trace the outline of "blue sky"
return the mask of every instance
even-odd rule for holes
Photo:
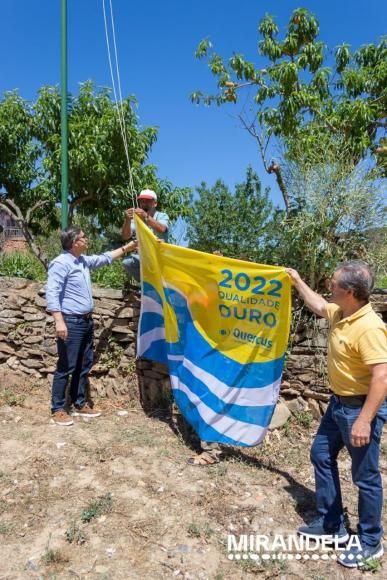
[[[159,139],[152,152],[151,161],[159,167],[159,176],[170,178],[175,185],[196,187],[203,179],[211,186],[219,177],[232,187],[243,179],[247,165],[252,164],[265,185],[271,185],[273,202],[280,203],[280,197],[273,179],[265,174],[260,162],[254,141],[239,125],[236,116],[240,108],[236,106],[206,108],[192,105],[189,98],[194,89],[212,90],[215,86],[205,62],[195,60],[194,55],[198,42],[208,36],[219,53],[228,58],[235,50],[258,64],[262,62],[257,52],[257,24],[266,12],[277,16],[280,27],[284,28],[293,9],[302,6],[314,12],[320,23],[320,37],[330,48],[346,41],[356,48],[363,44],[376,41],[386,32],[387,4],[377,0],[306,0],[302,2],[287,0],[144,0],[137,2],[126,0],[113,0],[123,95],[134,94],[138,99],[140,124],[159,126]],[[1,36],[3,53],[0,78],[0,94],[16,87],[24,98],[34,100],[40,86],[58,84],[60,79],[60,0],[0,0]],[[69,90],[76,94],[79,82],[91,79],[101,86],[111,86],[103,24],[102,0],[68,0]]]

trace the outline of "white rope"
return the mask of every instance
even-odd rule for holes
[[[113,68],[111,55],[108,25],[106,14],[105,0],[102,0],[106,42],[108,55],[109,66],[112,84],[113,92],[124,148],[128,168],[129,182],[129,192],[131,196],[133,208],[137,203],[130,161],[126,131],[121,88],[120,73],[119,69],[115,30],[112,2],[112,0],[110,0],[110,21],[114,47],[115,65],[117,78],[118,92],[118,98],[117,96],[116,83]]]

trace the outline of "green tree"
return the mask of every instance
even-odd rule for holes
[[[211,189],[204,183],[197,189],[198,197],[192,202],[193,210],[187,219],[188,224],[187,231],[190,246],[195,249],[209,252],[220,251],[226,256],[256,261],[270,259],[268,255],[268,241],[270,237],[273,212],[273,208],[269,198],[267,189],[262,193],[260,180],[251,168],[247,168],[246,179],[243,183],[236,185],[234,193],[219,179]]]
[[[59,214],[57,206],[61,199],[60,184],[61,175],[60,152],[60,94],[57,88],[43,86],[35,103],[28,103],[14,92],[6,94],[0,104],[0,190],[4,192],[1,205],[23,228],[33,250],[43,263],[47,261],[34,240],[34,233],[45,233],[59,226]],[[112,225],[120,226],[123,218],[123,211],[136,203],[133,195],[129,194],[130,184],[127,160],[120,129],[120,124],[116,106],[111,100],[107,88],[96,91],[92,81],[80,85],[79,95],[68,95],[69,137],[69,186],[68,199],[70,224],[75,216],[87,218],[97,234],[102,232]],[[158,179],[155,165],[147,163],[149,152],[157,137],[157,129],[153,127],[141,128],[135,110],[135,98],[129,97],[120,104],[123,117],[134,188],[136,194],[143,188],[150,187],[158,193],[160,205],[167,210],[172,220],[187,214],[190,190],[174,187],[170,181]]]
[[[323,142],[314,149],[314,159],[309,151],[302,149],[302,145],[294,149],[295,159],[282,159],[282,176],[289,192],[290,212],[286,215],[278,216],[277,228],[273,228],[272,246],[273,258],[276,263],[296,268],[313,288],[319,288],[339,262],[351,259],[364,259],[377,267],[379,275],[383,275],[383,227],[385,223],[385,214],[383,206],[383,189],[381,181],[373,178],[368,166],[365,162],[354,166],[348,161],[350,145],[340,142],[330,147]]]
[[[258,28],[260,38],[258,44],[259,54],[268,62],[260,68],[237,52],[227,62],[212,49],[211,43],[207,38],[199,44],[196,54],[198,58],[207,58],[210,69],[217,81],[218,91],[212,95],[204,95],[200,90],[191,94],[194,103],[213,104],[237,103],[239,96],[248,86],[253,99],[253,113],[251,117],[240,115],[241,123],[257,141],[265,169],[269,173],[274,173],[284,198],[285,207],[289,211],[289,198],[279,164],[268,159],[271,141],[277,137],[285,146],[287,158],[294,158],[294,144],[302,144],[303,149],[313,155],[313,149],[322,139],[326,142],[343,137],[347,144],[347,152],[354,166],[367,155],[375,155],[376,166],[385,175],[387,170],[386,123],[387,99],[387,40],[383,37],[378,44],[368,44],[353,52],[346,43],[335,48],[333,66],[327,67],[327,48],[319,38],[319,25],[316,17],[304,8],[294,10],[282,39],[274,18],[267,14],[261,21]]]

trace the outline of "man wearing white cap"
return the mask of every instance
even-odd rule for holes
[[[135,226],[133,220],[134,214],[140,217],[157,237],[166,242],[168,241],[169,218],[167,214],[156,210],[157,206],[157,195],[152,189],[143,189],[138,196],[138,208],[130,208],[125,211],[125,220],[122,229],[122,238],[125,240],[129,239],[135,231]],[[138,254],[132,253],[128,258],[124,259],[122,263],[128,274],[138,282],[140,281],[140,263]]]

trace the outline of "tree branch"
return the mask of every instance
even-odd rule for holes
[[[13,200],[7,198],[4,203],[0,203],[0,208],[4,210],[7,214],[20,224],[24,236],[32,252],[38,259],[47,271],[48,264],[48,260],[45,254],[36,243],[33,235],[29,228],[29,217],[36,208],[49,202],[48,201],[36,203],[27,213],[28,219],[24,217],[20,209]],[[9,205],[13,210],[13,213],[11,210],[5,203]]]
[[[7,197],[5,201],[5,203],[9,205],[14,211],[16,216],[17,216],[16,219],[21,220],[25,219],[20,209],[13,200]]]
[[[270,174],[275,173],[278,186],[282,194],[285,206],[286,214],[287,216],[289,213],[289,196],[283,179],[280,166],[273,161],[266,171]]]
[[[72,222],[72,220],[75,208],[82,203],[86,201],[88,201],[93,198],[93,194],[91,193],[86,193],[86,195],[82,195],[73,200],[69,205],[69,221]]]
[[[16,221],[17,221],[21,218],[16,217],[18,216],[12,212],[12,210],[3,203],[0,203],[0,208],[2,209],[11,217]]]
[[[26,216],[25,220],[27,225],[30,223],[30,219],[33,212],[40,207],[41,207],[51,202],[48,200],[44,200],[39,202],[38,202],[33,206],[27,210]]]
[[[268,174],[274,173],[276,177],[277,184],[281,192],[283,199],[285,207],[286,215],[288,215],[290,207],[289,201],[289,197],[287,189],[284,181],[282,175],[280,166],[273,161],[268,165],[266,161],[266,153],[268,145],[269,145],[270,137],[266,138],[266,142],[264,145],[262,137],[258,134],[254,123],[248,124],[244,118],[239,114],[239,119],[244,127],[256,140],[258,144],[261,157],[264,168]]]

